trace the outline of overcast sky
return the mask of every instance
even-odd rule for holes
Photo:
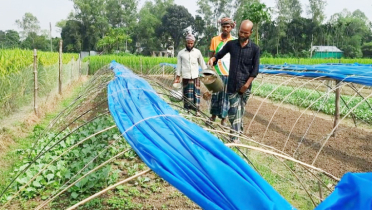
[[[69,12],[73,10],[73,4],[71,0],[0,0],[0,30],[7,30],[11,29],[15,30],[19,30],[15,24],[15,20],[21,19],[26,12],[29,12],[38,18],[42,29],[49,29],[49,22],[52,22],[52,36],[60,36],[56,30],[55,23],[68,17]],[[325,11],[327,19],[335,13],[341,12],[346,7],[349,11],[353,11],[359,9],[366,14],[370,21],[372,18],[372,0],[327,0],[327,5]],[[197,6],[196,3],[197,0],[175,0],[175,3],[186,7],[192,15],[196,15]],[[275,0],[260,0],[269,7],[275,7]],[[300,0],[303,10],[306,11],[305,9],[308,4],[308,0]],[[140,8],[145,0],[140,0]],[[306,17],[306,14],[302,15]]]

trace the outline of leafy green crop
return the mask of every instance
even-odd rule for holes
[[[119,129],[111,129],[92,138],[80,145],[76,147],[53,164],[33,181],[31,185],[21,192],[21,196],[27,199],[33,198],[40,195],[43,200],[53,195],[76,180],[86,173],[118,153],[131,147],[121,137]],[[17,191],[33,177],[41,171],[41,169],[71,146],[91,135],[100,131],[105,128],[112,126],[114,123],[113,118],[105,116],[97,119],[76,131],[47,152],[42,156],[23,174],[17,178],[11,189],[7,194],[8,196]],[[112,165],[107,165],[84,178],[67,191],[73,201],[90,194],[108,185],[115,183],[121,170],[112,170]],[[34,149],[20,150],[17,151],[24,164],[19,166],[12,175],[13,176],[27,167],[30,162],[41,152],[42,148],[47,145],[46,150],[59,141],[71,131],[67,129],[60,134],[57,138],[54,133],[48,133],[44,138],[40,139]],[[134,158],[137,154],[133,152],[127,154],[127,158]],[[41,130],[34,130],[35,139]],[[1,202],[6,201],[6,197],[2,197]],[[68,180],[68,184],[64,185]]]
[[[331,93],[326,97],[319,99],[325,92],[317,92],[312,89],[300,88],[287,97],[294,89],[294,87],[288,86],[281,86],[270,95],[268,98],[277,101],[282,101],[285,99],[285,103],[307,108],[314,102],[315,102],[310,108],[311,110],[320,111],[324,113],[329,115],[333,115],[335,111],[335,94]],[[361,103],[353,112],[357,118],[362,120],[372,125],[372,111],[367,103],[372,104],[372,99],[368,99],[367,102]],[[254,94],[263,97],[267,97],[278,85],[266,83],[257,88],[260,83],[253,81],[253,88]],[[358,97],[353,98],[347,95],[341,96],[344,101],[348,102],[348,108],[342,109],[341,116],[345,116],[349,110],[363,100],[362,98]],[[345,106],[342,100],[341,101],[341,106]]]

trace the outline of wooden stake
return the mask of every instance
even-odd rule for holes
[[[335,137],[336,135],[336,130],[337,132],[336,126],[338,126],[338,122],[340,117],[340,94],[341,90],[340,89],[341,85],[341,81],[337,80],[336,79],[336,83],[335,98],[335,109],[334,118],[335,116],[334,123],[334,127],[333,125],[334,130],[332,134],[332,137]]]
[[[63,68],[62,59],[62,46],[63,40],[60,40],[59,45],[59,86],[58,90],[60,91],[58,91],[61,96],[62,94],[62,66]]]
[[[34,49],[34,61],[33,65],[34,79],[34,112],[37,117],[38,115],[38,107],[37,103],[38,89],[37,71],[37,51],[38,50]]]

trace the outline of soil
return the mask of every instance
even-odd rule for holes
[[[257,141],[281,150],[290,155],[301,161],[311,164],[324,141],[331,134],[334,122],[330,116],[319,114],[314,116],[311,112],[307,112],[300,117],[302,110],[298,108],[291,108],[287,106],[281,106],[275,114],[274,113],[279,105],[255,96],[250,99],[247,105],[244,119],[245,125],[244,133]],[[363,172],[372,171],[372,134],[371,129],[363,128],[358,128],[346,121],[337,128],[335,137],[330,137],[318,157],[314,165],[336,176],[340,177],[347,172]],[[258,108],[260,108],[250,127],[249,125]],[[267,130],[267,127],[272,116],[274,117]],[[283,147],[288,139],[286,147]],[[291,134],[291,130],[294,125],[295,125]],[[298,123],[295,122],[299,118]]]

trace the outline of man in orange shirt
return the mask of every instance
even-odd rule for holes
[[[226,125],[226,118],[228,114],[228,109],[229,109],[227,93],[226,92],[229,72],[230,60],[230,55],[228,54],[221,58],[214,67],[217,73],[221,78],[224,83],[224,88],[221,92],[212,94],[211,103],[210,114],[212,115],[210,119],[211,121],[215,121],[217,116],[221,119],[221,125]],[[209,57],[212,57],[222,49],[228,41],[236,39],[235,37],[231,36],[230,31],[235,27],[235,23],[231,18],[225,17],[220,20],[221,28],[222,33],[219,35],[212,38],[210,48],[210,53]]]

